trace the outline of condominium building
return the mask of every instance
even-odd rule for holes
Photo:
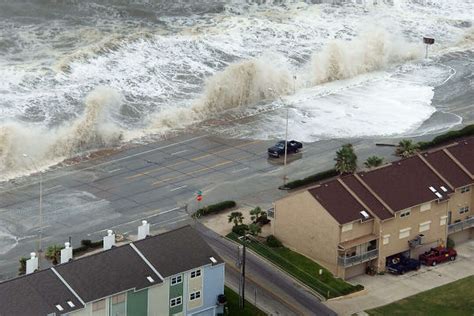
[[[334,274],[345,279],[364,273],[369,265],[379,272],[385,270],[386,265],[392,257],[402,254],[416,258],[421,253],[434,246],[441,244],[446,245],[447,236],[458,243],[474,237],[474,194],[472,194],[474,182],[474,138],[468,138],[412,157],[393,162],[369,171],[365,171],[343,176],[291,194],[275,202],[272,225],[273,234],[287,246],[319,262]]]
[[[112,247],[98,253],[71,260],[48,269],[34,272],[28,267],[31,273],[5,282],[0,283],[0,315],[60,315],[81,316],[85,315],[102,316],[131,315],[135,316],[148,315],[192,315],[207,316],[223,313],[223,307],[218,300],[219,295],[224,294],[224,262],[206,243],[194,229],[188,226],[179,229],[139,240],[122,246],[114,247],[104,240],[104,247]],[[33,264],[37,258],[32,257]]]

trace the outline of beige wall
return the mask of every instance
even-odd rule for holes
[[[363,222],[357,221],[352,223],[352,230],[341,232],[340,242],[343,242],[359,238],[360,237],[374,233],[374,220],[371,220]]]
[[[169,277],[163,281],[163,284],[158,285],[148,288],[148,315],[153,316],[169,315]]]
[[[202,290],[203,286],[203,277],[204,269],[201,269],[201,276],[193,278],[190,277],[190,272],[186,273],[187,278],[188,282],[188,288],[186,302],[187,300],[187,308],[188,310],[196,308],[202,306],[203,302],[203,294],[204,294]],[[197,299],[191,301],[189,296],[192,293],[197,291],[201,291],[201,298]]]
[[[275,206],[275,217],[272,224],[272,228],[275,236],[283,242],[286,246],[315,260],[324,266],[334,274],[337,274],[337,247],[339,243],[340,231],[340,226],[336,221],[314,198],[308,191],[301,191],[276,201]]]
[[[92,304],[94,303],[90,303],[86,304],[85,308],[82,309],[74,312],[69,313],[69,315],[80,316],[108,316],[109,314],[109,300],[107,297],[105,300],[105,308],[101,310],[93,312],[92,309]]]
[[[454,194],[452,196],[449,201],[449,209],[452,213],[451,223],[453,223],[457,220],[465,220],[467,216],[474,215],[472,208],[474,201],[473,186],[471,186],[470,192],[460,193],[460,189],[456,189]],[[465,206],[469,206],[470,210],[468,213],[460,214],[458,209]]]
[[[424,245],[416,250],[428,248],[441,240],[445,245],[446,241],[446,225],[440,225],[440,217],[447,215],[448,203],[447,201],[439,203],[435,201],[431,203],[431,209],[423,212],[420,211],[420,206],[413,207],[409,216],[400,218],[400,212],[396,212],[396,217],[381,223],[380,229],[379,252],[378,266],[379,270],[384,270],[385,266],[385,258],[398,253],[409,250],[408,241],[420,234],[424,235]],[[407,238],[399,239],[400,230],[411,227],[410,234]],[[419,230],[421,223],[431,221],[429,230],[421,232]],[[383,236],[390,234],[389,244],[383,245]]]

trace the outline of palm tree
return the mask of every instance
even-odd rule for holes
[[[357,167],[357,157],[353,149],[352,144],[346,144],[342,146],[342,148],[337,151],[335,161],[336,161],[335,168],[340,174],[351,173],[355,171]]]
[[[418,150],[419,149],[419,145],[415,143],[414,144],[412,140],[404,139],[399,142],[399,143],[395,152],[398,156],[404,157],[408,157],[414,155]]]
[[[371,156],[370,158],[369,156],[364,164],[367,168],[370,168],[377,167],[381,165],[382,165],[384,159],[381,157],[375,156]]]
[[[258,219],[262,214],[262,212],[261,208],[257,206],[257,207],[253,209],[250,211],[251,219],[254,223],[256,223]]]
[[[240,224],[242,224],[244,218],[242,213],[240,212],[232,212],[228,217],[228,221],[229,223],[233,222],[234,224],[234,226],[236,226]]]
[[[45,257],[51,260],[54,265],[58,263],[60,260],[60,256],[61,250],[63,247],[59,245],[51,245],[53,246],[49,246],[46,251]]]
[[[254,236],[259,236],[257,235],[261,233],[261,226],[255,223],[251,223],[253,224],[250,224],[248,228],[249,228],[249,233]]]

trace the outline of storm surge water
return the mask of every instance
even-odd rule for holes
[[[281,137],[279,125],[283,103],[291,106],[293,133],[302,132],[304,141],[313,141],[324,137],[398,135],[415,130],[435,109],[431,103],[435,81],[427,77],[435,73],[442,83],[450,74],[447,68],[436,64],[436,60],[422,60],[421,35],[431,35],[437,39],[433,52],[472,48],[472,5],[463,0],[418,2],[414,1],[382,1],[370,6],[349,1],[314,4],[312,0],[244,1],[201,0],[197,1],[93,0],[59,2],[26,0],[22,2],[0,1],[0,104],[0,181],[30,172],[34,169],[22,154],[27,154],[42,169],[68,158],[87,153],[91,150],[113,147],[141,136],[160,135],[192,126],[227,136],[264,139]],[[234,126],[235,118],[253,117],[256,112],[255,122],[250,126]],[[410,119],[402,119],[409,111]],[[221,125],[212,126],[213,119]]]
[[[106,87],[98,87],[87,95],[85,102],[85,110],[83,114],[71,122],[66,122],[57,128],[51,129],[32,125],[26,126],[17,122],[13,122],[0,126],[0,174],[11,177],[16,175],[17,171],[28,170],[34,173],[36,166],[52,165],[72,156],[83,153],[88,150],[104,148],[118,145],[122,137],[122,132],[118,126],[112,123],[110,119],[111,111],[118,111],[122,102],[121,94],[113,89]],[[37,165],[32,165],[31,160],[36,161]],[[25,155],[32,159],[26,159]]]

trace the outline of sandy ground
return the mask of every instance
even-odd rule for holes
[[[408,273],[398,276],[389,274],[373,276],[363,275],[350,279],[351,283],[364,285],[365,290],[363,295],[352,297],[348,297],[332,300],[328,300],[325,304],[340,315],[350,315],[397,301],[404,298],[463,278],[474,274],[474,239],[456,246],[458,254],[456,261],[441,264],[435,267],[423,267],[419,270]]]
[[[214,231],[223,236],[224,236],[231,232],[233,224],[228,222],[228,217],[231,213],[235,211],[242,212],[244,219],[243,224],[252,224],[250,212],[254,207],[250,206],[242,206],[234,209],[217,214],[209,215],[200,218],[200,222],[210,229]],[[271,223],[262,227],[262,231],[260,236],[265,237],[271,234]]]

